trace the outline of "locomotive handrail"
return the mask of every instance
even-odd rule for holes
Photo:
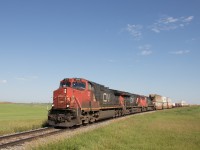
[[[81,108],[80,102],[75,98],[77,97],[74,97],[75,100],[78,105],[79,108]]]

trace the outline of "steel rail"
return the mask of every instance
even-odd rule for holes
[[[43,127],[45,128],[41,128],[33,130],[32,130],[21,132],[16,133],[12,134],[4,135],[0,136],[0,141],[1,141],[8,138],[13,138],[17,136],[20,136],[34,133],[44,131],[52,129],[48,127]]]
[[[53,128],[44,128],[45,129],[41,128],[43,129],[39,129],[31,131],[24,132],[10,135],[2,136],[0,138],[0,149],[5,148],[10,146],[14,146],[20,144],[22,144],[29,141],[40,138],[52,135],[57,134],[61,132],[63,132],[63,130],[61,129],[55,129],[53,130]],[[41,131],[47,131],[49,130],[52,129],[52,131],[50,132],[45,133]],[[38,135],[31,135],[33,134],[40,133],[38,132],[42,132]],[[9,140],[9,139],[14,139],[10,141]],[[24,136],[29,136],[27,137],[22,137]],[[14,138],[17,138],[15,139]]]

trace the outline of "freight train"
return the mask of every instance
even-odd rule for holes
[[[56,127],[71,127],[77,125],[85,125],[89,123],[92,123],[98,120],[109,118],[117,117],[133,113],[149,111],[159,109],[161,109],[156,105],[160,102],[156,101],[155,95],[145,96],[140,95],[122,91],[111,89],[100,84],[81,78],[66,78],[60,81],[60,85],[58,89],[53,92],[53,103],[51,108],[48,114],[48,125]]]

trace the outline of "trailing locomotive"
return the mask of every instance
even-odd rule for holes
[[[63,127],[71,127],[75,125],[88,124],[102,119],[116,117],[138,112],[148,111],[151,110],[155,110],[155,106],[152,101],[150,97],[143,96],[122,91],[114,90],[97,83],[80,78],[66,78],[61,81],[58,89],[54,91],[53,96],[53,104],[51,109],[48,115],[48,124],[52,126]]]

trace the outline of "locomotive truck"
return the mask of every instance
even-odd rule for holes
[[[81,78],[66,78],[60,81],[60,85],[58,89],[53,92],[53,102],[52,107],[48,114],[48,123],[50,126],[61,127],[71,127],[77,125],[92,123],[98,120],[115,117],[121,116],[133,113],[141,112],[146,111],[155,110],[155,106],[152,101],[153,100],[149,97],[122,91],[111,89],[100,84]]]

